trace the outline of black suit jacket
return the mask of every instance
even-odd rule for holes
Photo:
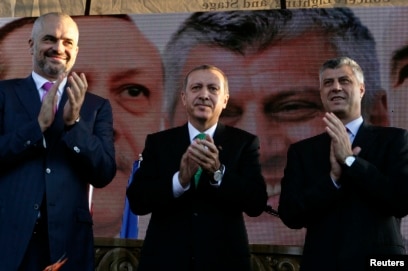
[[[257,137],[242,130],[218,124],[214,137],[214,141],[219,150],[219,159],[226,169],[221,185],[217,188],[209,184],[214,175],[203,172],[197,188],[191,183],[190,189],[178,198],[173,198],[172,179],[174,174],[179,170],[181,157],[190,144],[188,129],[186,125],[147,136],[141,166],[135,174],[132,183],[126,192],[133,212],[140,215],[152,213],[143,247],[139,270],[249,270],[250,257],[247,236],[243,216],[243,211],[250,216],[257,216],[262,213],[266,205],[267,195],[259,161],[259,141]]]
[[[33,78],[30,76],[24,79],[15,79],[0,82],[0,248],[0,270],[14,271],[18,269],[32,234],[42,200],[46,197],[51,258],[54,263],[65,253],[68,259],[62,270],[74,270],[93,271],[94,254],[93,245],[92,220],[88,206],[88,189],[90,183],[95,187],[104,187],[114,178],[116,167],[113,140],[112,112],[109,101],[87,92],[81,111],[81,120],[71,128],[64,127],[62,117],[63,107],[67,99],[66,93],[62,97],[54,124],[44,134],[48,148],[43,146],[43,136],[37,120],[41,105],[40,99]]]
[[[371,126],[364,123],[359,130],[353,143],[353,147],[360,146],[362,150],[350,168],[344,165],[340,183],[340,189],[335,188],[329,174],[330,170],[329,156],[330,152],[330,136],[325,133],[317,136],[294,144],[289,148],[287,162],[282,183],[282,188],[279,207],[279,213],[282,220],[288,227],[295,229],[305,227],[307,231],[301,270],[331,270],[358,271],[365,270],[365,266],[367,257],[378,255],[399,254],[405,254],[403,242],[400,231],[400,219],[408,213],[408,133],[404,130],[396,128]]]

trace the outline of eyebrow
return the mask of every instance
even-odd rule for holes
[[[66,38],[62,37],[63,38],[57,38],[56,36],[48,34],[47,34],[43,36],[42,40],[47,39],[60,40],[69,41],[73,43],[74,43],[74,39],[70,38]]]

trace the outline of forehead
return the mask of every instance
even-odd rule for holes
[[[190,73],[188,77],[188,84],[202,83],[209,84],[220,84],[223,80],[223,76],[219,71],[210,69],[199,69],[201,70],[196,70]]]
[[[68,39],[72,40],[77,43],[79,36],[78,29],[76,24],[71,18],[54,16],[53,14],[49,16],[45,17],[43,21],[37,31],[38,37],[41,38],[48,35],[53,36],[60,39]]]
[[[334,79],[344,77],[354,77],[354,74],[352,68],[347,65],[343,65],[343,66],[333,69],[328,68],[323,71],[322,74],[322,79]]]
[[[75,18],[81,33],[81,38],[79,43],[80,51],[80,56],[76,63],[76,67],[88,69],[88,68],[98,66],[98,70],[110,69],[113,68],[122,70],[125,69],[139,69],[140,72],[145,70],[150,73],[162,73],[161,66],[161,59],[158,50],[155,45],[148,40],[132,21],[127,21],[121,18],[109,17],[81,17]]]
[[[202,44],[193,47],[188,53],[183,70],[183,75],[192,68],[203,63],[210,63],[222,69],[228,76],[229,83],[230,87],[237,83],[250,82],[258,86],[264,82],[273,83],[275,88],[284,88],[293,86],[298,84],[303,85],[306,79],[308,84],[315,85],[318,80],[318,72],[321,65],[325,60],[337,56],[336,48],[328,41],[326,36],[319,32],[310,32],[306,34],[280,42],[271,43],[269,47],[254,53],[242,55],[225,48],[218,46],[210,46]],[[300,80],[292,80],[292,78],[297,78]]]

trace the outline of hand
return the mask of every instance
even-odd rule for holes
[[[82,72],[79,77],[74,71],[68,78],[70,85],[66,90],[68,99],[64,107],[63,118],[65,125],[68,126],[75,124],[75,122],[80,116],[80,111],[85,98],[86,90],[87,92],[88,84],[85,76]]]
[[[199,167],[200,166],[189,157],[188,149],[183,155],[180,164],[179,177],[179,181],[182,187],[187,187],[195,173],[196,173]]]
[[[211,172],[215,172],[220,167],[220,163],[218,157],[218,150],[214,144],[213,139],[207,135],[205,140],[195,139],[183,155],[180,165],[179,175],[179,179],[181,186],[186,187],[190,182],[190,181],[197,171],[199,167],[206,171]]]
[[[333,181],[337,182],[340,178],[342,171],[341,165],[337,160],[334,154],[333,145],[333,143],[331,143],[330,150],[330,160],[331,168],[330,175]]]
[[[188,149],[189,157],[194,161],[204,170],[212,173],[219,169],[220,165],[219,157],[219,153],[217,148],[214,143],[213,139],[208,135],[206,135],[206,138],[202,140],[200,139],[195,139]]]
[[[42,132],[43,132],[51,126],[55,118],[56,110],[58,101],[58,97],[59,98],[57,93],[59,86],[64,78],[65,78],[65,73],[64,75],[60,75],[56,81],[48,92],[43,99],[42,103],[38,117],[38,122]]]
[[[326,130],[331,138],[331,151],[338,163],[342,164],[347,156],[353,155],[351,147],[351,143],[345,126],[339,118],[335,114],[331,113],[326,113],[323,119],[326,124]]]

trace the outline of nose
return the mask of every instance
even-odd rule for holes
[[[333,90],[336,91],[340,91],[342,88],[340,82],[338,80],[334,80],[332,87]]]
[[[204,87],[200,90],[198,98],[202,100],[208,100],[209,98],[209,91],[207,87]]]
[[[277,121],[274,120],[264,112],[262,104],[257,104],[254,102],[248,102],[246,106],[245,112],[239,124],[240,128],[252,133],[259,137],[261,149],[260,153],[262,161],[270,160],[274,157],[285,157],[287,149],[290,142],[288,136],[285,132],[284,126]]]
[[[58,52],[64,52],[65,50],[64,41],[60,39],[58,39],[58,41],[57,39],[53,45],[53,49]]]

